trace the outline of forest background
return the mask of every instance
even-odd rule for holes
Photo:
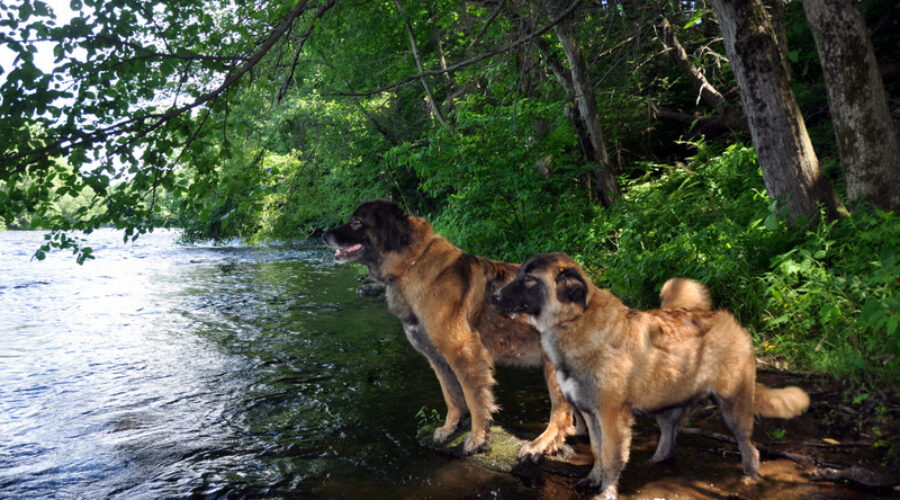
[[[385,196],[432,221],[437,230],[466,251],[517,262],[542,251],[564,251],[583,263],[598,284],[610,288],[632,306],[654,308],[660,283],[672,276],[690,276],[708,285],[718,306],[731,310],[750,329],[762,358],[781,368],[822,372],[876,391],[892,391],[900,372],[900,221],[900,174],[897,126],[900,109],[900,5],[891,0],[576,1],[232,0],[70,0],[59,6],[36,0],[7,0],[0,9],[0,229],[47,229],[47,240],[34,257],[59,249],[71,250],[79,264],[95,257],[77,234],[106,226],[122,228],[126,242],[158,227],[182,227],[185,240],[298,241],[340,222],[362,200]],[[38,61],[50,52],[52,64]]]

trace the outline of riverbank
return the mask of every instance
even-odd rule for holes
[[[741,480],[740,456],[731,434],[725,427],[714,404],[710,400],[701,401],[691,410],[679,435],[675,458],[663,464],[651,464],[649,460],[656,446],[658,432],[652,417],[637,417],[630,461],[622,476],[620,490],[622,498],[663,498],[682,497],[712,499],[736,497],[758,499],[811,498],[893,498],[900,493],[900,464],[898,449],[900,407],[895,393],[863,393],[827,377],[760,368],[759,381],[771,386],[800,385],[809,392],[812,402],[809,410],[798,418],[787,420],[758,418],[753,438],[761,453],[761,481],[747,486]],[[488,452],[464,458],[490,470],[511,474],[541,491],[544,498],[565,499],[588,498],[592,492],[577,489],[574,484],[590,470],[592,457],[585,437],[569,438],[570,452],[562,456],[549,457],[538,464],[519,463],[515,451],[534,434],[524,428],[509,430],[496,426],[491,431]],[[430,441],[433,422],[419,428],[419,443],[439,453],[462,458],[461,444],[465,431],[459,434],[444,447]]]

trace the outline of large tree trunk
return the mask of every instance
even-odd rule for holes
[[[775,30],[762,0],[711,0],[718,18],[731,68],[737,80],[742,102],[769,197],[778,200],[787,210],[790,221],[802,216],[817,218],[819,203],[824,206],[829,217],[835,217],[844,210],[836,193],[822,174],[792,89],[786,67],[782,62],[785,55],[778,44]]]
[[[619,197],[619,191],[600,127],[600,122],[594,89],[589,80],[586,65],[573,31],[571,20],[567,18],[558,23],[555,27],[556,33],[568,60],[571,77],[571,85],[581,122],[585,128],[585,132],[588,137],[592,160],[596,165],[594,172],[595,186],[603,206],[611,206]]]
[[[900,147],[888,107],[881,76],[863,17],[856,2],[851,0],[804,0],[803,4],[807,19],[813,31],[826,86],[827,96],[845,180],[848,201],[852,204],[866,200],[887,211],[900,209]]]

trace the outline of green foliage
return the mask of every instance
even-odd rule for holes
[[[631,305],[646,308],[658,307],[658,290],[668,277],[683,276],[697,279],[709,287],[717,306],[732,311],[752,332],[762,352],[780,356],[801,367],[852,378],[867,383],[895,380],[900,372],[900,268],[893,243],[900,240],[900,221],[894,214],[864,208],[845,218],[812,226],[788,226],[771,211],[773,204],[762,195],[762,183],[752,150],[735,144],[716,156],[702,142],[689,164],[676,167],[656,165],[657,174],[632,181],[625,200],[610,213],[597,216],[588,227],[566,227],[553,247],[568,244],[575,238],[567,232],[582,232],[582,251],[575,256],[592,272],[599,285],[609,287]]]
[[[859,376],[869,372],[873,374],[896,374],[900,369],[900,263],[891,242],[900,241],[900,223],[895,214],[873,209],[862,209],[845,218],[829,223],[825,222],[804,234],[804,238],[792,249],[775,257],[770,270],[760,275],[767,303],[763,318],[762,331],[771,337],[776,352],[786,352],[815,369],[840,375]]]
[[[654,307],[657,303],[657,292],[664,281],[673,276],[691,277],[707,284],[715,296],[724,298],[720,305],[736,311],[745,322],[760,310],[762,299],[752,299],[746,292],[755,271],[765,268],[773,255],[790,248],[792,232],[783,230],[762,190],[762,181],[753,150],[741,145],[731,145],[718,157],[705,143],[697,143],[697,153],[688,164],[646,166],[648,174],[629,183],[626,200],[611,212],[596,220],[583,254],[584,262],[628,302],[641,307]]]
[[[600,284],[608,286],[635,307],[655,307],[658,287],[670,276],[688,276],[707,283],[720,306],[733,311],[754,334],[761,351],[831,373],[883,381],[897,374],[900,345],[898,262],[889,245],[900,237],[896,215],[862,208],[848,218],[789,228],[767,198],[753,151],[726,135],[709,142],[683,142],[700,131],[683,121],[717,114],[697,101],[697,89],[649,31],[660,11],[668,17],[693,62],[734,106],[737,98],[713,13],[693,3],[582,3],[574,30],[596,92],[602,130],[625,197],[609,210],[599,206],[592,182],[593,165],[570,119],[572,103],[544,54],[523,41],[552,18],[545,5],[506,5],[502,11],[469,1],[403,2],[403,17],[392,2],[312,2],[270,46],[265,43],[297,3],[291,0],[239,3],[223,0],[125,1],[72,0],[72,19],[62,17],[41,0],[11,0],[0,3],[0,46],[15,59],[0,74],[0,228],[41,227],[51,231],[35,257],[60,248],[72,250],[78,263],[92,258],[91,250],[66,232],[111,225],[122,229],[126,242],[158,226],[181,226],[185,240],[294,240],[336,224],[362,199],[390,196],[411,212],[430,217],[439,232],[467,251],[517,262],[541,251],[565,251],[583,262]],[[785,5],[794,88],[830,180],[841,184],[815,46],[798,1]],[[449,125],[439,124],[423,88],[403,24],[409,20],[426,71],[457,65],[456,70],[425,78]],[[872,37],[881,61],[889,63],[900,37],[877,22]],[[563,66],[567,60],[551,30],[540,37]],[[50,69],[35,59],[41,43],[51,44],[56,64]],[[894,6],[886,0],[863,1],[868,17]]]
[[[424,180],[420,187],[426,195],[444,202],[443,208],[432,219],[438,230],[469,251],[511,257],[520,260],[538,251],[548,249],[541,245],[564,218],[579,216],[575,201],[587,198],[576,182],[587,174],[570,152],[575,140],[570,128],[565,126],[557,103],[544,103],[523,99],[510,106],[500,106],[474,97],[458,104],[454,115],[459,127],[454,132],[439,130],[425,147],[406,144],[393,148],[386,156],[387,163],[397,168],[408,165]]]
[[[417,429],[420,429],[428,427],[439,427],[443,422],[440,413],[435,409],[429,409],[423,406],[419,409],[415,415],[417,425]]]

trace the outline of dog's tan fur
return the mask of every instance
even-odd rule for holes
[[[771,389],[755,383],[755,357],[750,337],[729,312],[713,311],[706,288],[692,280],[672,279],[661,290],[662,310],[642,311],[629,308],[609,291],[594,286],[578,264],[563,254],[548,254],[534,258],[524,264],[515,280],[501,290],[496,301],[513,300],[527,275],[540,281],[545,289],[539,311],[528,317],[541,332],[543,348],[557,367],[560,385],[566,397],[582,414],[586,421],[595,458],[594,466],[584,482],[591,486],[601,486],[603,498],[615,498],[617,480],[628,459],[634,410],[655,411],[661,428],[660,442],[652,460],[659,461],[672,457],[676,429],[688,405],[697,398],[707,395],[715,396],[725,420],[737,439],[742,456],[744,475],[758,477],[759,455],[751,440],[755,414],[789,419],[803,412],[810,403],[807,394],[799,388]]]
[[[406,214],[390,202],[379,200],[361,204],[348,224],[356,224],[368,239],[378,259],[368,265],[370,275],[385,283],[389,309],[402,320],[408,338],[414,347],[427,357],[439,381],[447,408],[446,421],[433,435],[435,442],[445,442],[453,435],[467,412],[471,415],[471,431],[464,443],[464,452],[478,452],[486,442],[492,414],[497,410],[492,387],[496,383],[493,374],[494,362],[543,367],[551,402],[550,422],[542,434],[521,449],[520,456],[534,459],[556,452],[574,430],[572,412],[557,384],[553,366],[542,352],[539,332],[523,319],[512,319],[495,311],[487,301],[492,293],[515,275],[519,265],[491,260],[465,253],[438,234],[425,219]],[[408,236],[399,247],[384,240],[399,229]],[[326,235],[326,242],[338,249],[336,238]]]

